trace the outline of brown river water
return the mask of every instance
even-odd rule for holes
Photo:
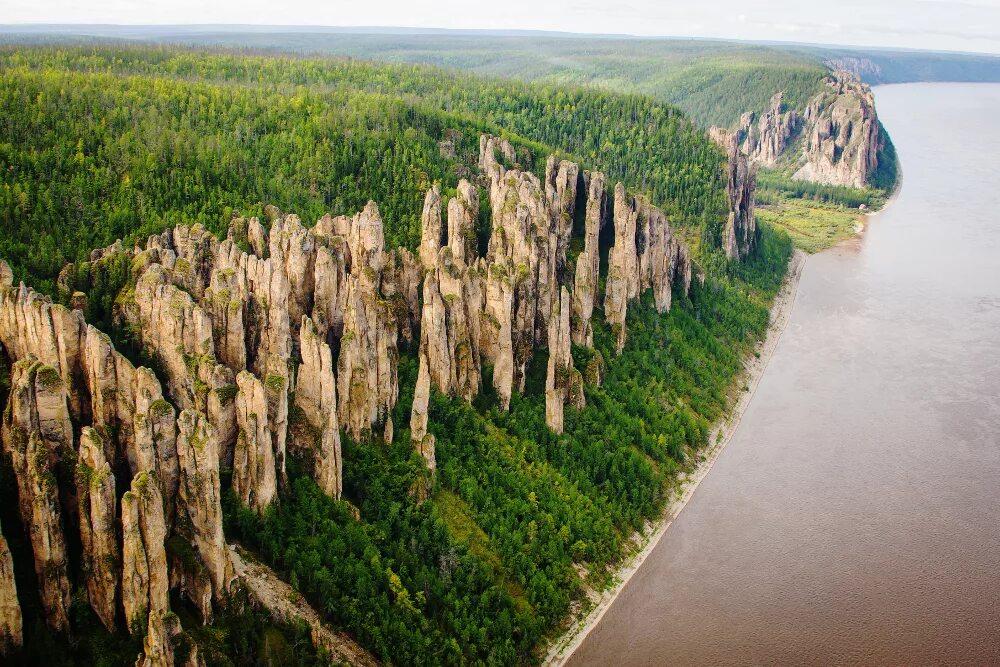
[[[572,658],[570,665],[757,664],[863,665],[1000,664],[1000,84],[911,84],[876,88],[877,109],[897,148],[904,176],[897,200],[870,220],[865,237],[807,259],[789,324],[735,435],[669,530]]]

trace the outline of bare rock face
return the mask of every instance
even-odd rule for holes
[[[296,385],[295,404],[305,422],[296,430],[293,445],[304,457],[308,456],[313,461],[313,475],[321,489],[330,497],[339,498],[342,490],[342,465],[340,432],[337,411],[336,381],[333,369],[333,357],[329,346],[320,338],[313,321],[304,315],[300,329],[300,346],[302,362],[299,367]]]
[[[117,527],[117,500],[115,492],[115,479],[111,467],[105,457],[102,439],[93,428],[84,427],[80,434],[76,481],[79,510],[83,567],[90,604],[104,625],[110,632],[114,632],[121,556],[116,537]]]
[[[179,618],[168,610],[166,611],[153,611],[149,612],[145,639],[143,644],[144,652],[136,662],[137,667],[173,667],[175,663],[174,654],[174,639],[181,631]]]
[[[214,347],[218,359],[229,368],[245,368],[247,364],[247,354],[245,336],[245,327],[243,319],[244,309],[244,295],[234,269],[228,267],[212,271],[210,287],[206,291],[201,305],[210,317],[212,327]]]
[[[166,375],[169,394],[183,407],[196,407],[198,387],[196,382],[198,366],[205,362],[214,363],[214,347],[212,323],[205,311],[197,305],[191,295],[170,282],[170,273],[160,265],[152,264],[138,280],[135,291],[137,323],[144,346],[154,353],[163,366]]]
[[[730,211],[723,232],[723,247],[729,259],[742,259],[752,252],[756,242],[756,221],[754,213],[756,178],[756,173],[746,156],[733,147],[728,153],[727,174],[727,193]]]
[[[492,265],[500,264],[508,266],[513,294],[512,338],[514,358],[514,384],[521,391],[524,386],[524,373],[536,343],[544,344],[547,339],[547,322],[556,285],[554,267],[549,262],[549,246],[557,241],[551,233],[550,218],[540,182],[533,174],[511,170],[492,182],[490,195],[493,214],[493,228],[486,260]]]
[[[594,306],[598,297],[598,278],[600,262],[599,235],[606,221],[606,199],[604,174],[598,172],[585,172],[584,180],[587,190],[587,200],[585,216],[584,249],[577,258],[573,296],[573,311],[571,319],[573,342],[590,348],[593,344],[593,331],[591,323]]]
[[[377,286],[378,275],[373,269],[349,277],[344,331],[338,363],[337,378],[340,422],[354,439],[366,438],[372,425],[389,420],[398,395],[398,380],[397,371],[398,357],[397,340],[398,332],[389,303],[381,299]]]
[[[449,200],[447,211],[448,217],[447,244],[451,249],[455,264],[472,265],[478,256],[476,227],[479,213],[479,197],[478,190],[466,180],[462,179],[458,183],[456,196]]]
[[[286,215],[273,220],[269,236],[269,246],[271,262],[277,263],[284,275],[289,289],[286,317],[290,325],[298,325],[302,316],[311,312],[315,283],[314,279],[316,252],[314,235],[307,232],[296,215]]]
[[[570,326],[571,299],[568,290],[563,286],[560,295],[560,299],[552,314],[552,325],[549,330],[549,354],[546,384],[546,424],[555,432],[561,434],[564,428],[563,410],[564,404],[572,398],[572,404],[579,409],[583,407],[582,379],[579,372],[573,366]]]
[[[566,274],[566,260],[573,229],[578,180],[580,176],[578,164],[565,160],[556,161],[555,156],[550,156],[546,162],[545,193],[551,219],[550,225],[555,239],[549,245],[549,264],[553,269],[556,282],[562,282]]]
[[[623,350],[626,338],[626,330],[625,326],[628,301],[638,296],[639,286],[638,258],[636,244],[636,234],[638,215],[635,200],[627,196],[623,184],[617,183],[614,195],[614,212],[615,240],[609,255],[609,265],[606,283],[604,308],[607,322],[611,325],[616,338],[616,350],[618,354]]]
[[[420,354],[417,382],[415,388],[413,405],[411,413],[411,438],[415,449],[423,458],[428,469],[432,474],[436,470],[435,447],[436,441],[434,435],[428,432],[428,419],[430,395],[430,380],[429,365],[425,354]]]
[[[223,531],[219,464],[220,458],[218,444],[213,427],[203,415],[191,410],[184,410],[178,418],[177,454],[180,467],[180,482],[176,502],[178,515],[183,515],[186,520],[178,523],[178,532],[191,544],[210,581],[209,592],[219,601],[228,591],[229,567]],[[206,615],[203,603],[203,620]]]
[[[482,320],[481,341],[481,350],[484,357],[493,363],[493,384],[498,394],[502,409],[508,409],[514,383],[515,369],[513,326],[514,288],[514,269],[509,261],[499,261],[489,265],[486,282],[484,314]]]
[[[7,541],[0,530],[0,657],[23,645],[23,622],[21,610],[17,595],[17,590],[13,568],[13,562]]]
[[[235,373],[247,368],[260,377],[271,375],[289,376],[289,362],[292,352],[289,314],[291,294],[291,287],[281,258],[261,259],[257,256],[242,252],[232,241],[227,240],[220,244],[216,259],[215,271],[229,270],[233,272],[235,287],[231,288],[230,300],[239,300],[243,305],[242,317],[246,354],[246,366],[229,366]],[[273,249],[281,244],[272,243]]]
[[[348,263],[349,251],[343,237],[337,236],[329,238],[320,236],[317,245],[316,259],[314,265],[314,279],[315,289],[312,319],[319,335],[323,340],[338,339],[343,335],[344,319],[344,311],[346,303]]]
[[[437,185],[433,185],[427,192],[425,197],[421,219],[422,223],[419,255],[421,263],[426,270],[433,267],[441,246],[443,233],[442,226],[442,204],[440,191]]]
[[[734,145],[745,154],[753,165],[768,167],[774,166],[798,131],[801,121],[799,114],[794,110],[784,110],[783,95],[780,91],[773,96],[767,109],[759,117],[753,111],[743,114],[735,130],[731,132],[722,128],[713,126],[709,131],[709,136],[728,152]]]
[[[847,71],[839,71],[827,79],[828,90],[815,96],[809,103],[804,114],[805,145],[802,166],[794,173],[793,178],[833,185],[864,187],[878,168],[878,153],[882,138],[871,89]]]
[[[498,151],[505,162],[512,164],[516,159],[516,154],[508,139],[484,134],[480,138],[480,146],[479,169],[491,179],[502,178],[507,169],[495,158]]]
[[[151,473],[140,473],[133,478],[130,490],[123,495],[121,502],[123,537],[123,551],[122,600],[130,632],[141,632],[145,630],[150,617],[158,617],[169,610],[168,588],[169,584],[165,546],[167,534],[162,498],[155,475]]]
[[[13,273],[9,265],[6,261],[0,260],[0,288],[10,288],[13,284]]]
[[[5,451],[11,458],[17,483],[22,522],[30,538],[41,602],[47,624],[54,633],[68,630],[68,613],[70,601],[70,587],[67,575],[67,559],[58,489],[53,474],[56,463],[68,452],[73,451],[73,438],[64,382],[56,369],[43,364],[32,356],[13,364],[11,376],[10,398],[4,416],[1,435]]]
[[[278,486],[278,475],[276,471],[276,459],[270,432],[267,427],[269,418],[269,406],[264,384],[250,372],[242,371],[237,375],[236,382],[238,389],[235,401],[236,415],[239,431],[234,456],[233,491],[245,505],[262,513],[276,498]]]
[[[150,369],[141,367],[135,371],[134,409],[133,424],[134,440],[125,452],[133,476],[141,472],[156,472],[165,497],[173,497],[177,490],[178,476],[178,466],[176,450],[176,421],[174,407],[163,398],[160,384]]]
[[[170,246],[175,252],[177,260],[173,267],[171,276],[175,284],[193,296],[195,300],[201,299],[208,284],[218,247],[220,242],[200,224],[191,226],[179,225],[173,229]]]

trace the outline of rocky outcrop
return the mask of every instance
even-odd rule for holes
[[[264,384],[252,373],[243,370],[237,375],[236,382],[238,390],[235,398],[236,416],[239,431],[235,448],[232,487],[235,494],[245,505],[261,513],[276,499],[278,487],[278,475],[276,471],[276,458],[267,424],[269,419],[269,403]],[[285,389],[283,384],[279,389]]]
[[[313,470],[313,476],[322,490],[331,497],[339,499],[342,489],[342,465],[340,431],[337,413],[336,380],[334,375],[332,354],[329,346],[319,337],[317,329],[310,318],[303,316],[300,331],[301,362],[296,383],[295,406],[299,412],[302,422],[295,431],[292,442],[301,457],[311,462]]]
[[[58,372],[33,357],[29,357],[14,364],[11,374],[10,397],[0,433],[6,455],[10,456],[16,480],[22,522],[30,540],[42,608],[48,628],[56,632],[68,631],[70,595],[70,587],[67,572],[67,556],[58,486],[54,473],[57,462],[73,452],[73,439],[65,386]]]
[[[76,487],[78,500],[83,569],[89,601],[100,620],[109,631],[113,632],[116,627],[115,619],[120,573],[121,556],[117,540],[117,499],[115,491],[115,479],[110,465],[105,457],[102,439],[93,428],[84,427],[80,433],[76,480]]]
[[[786,109],[781,91],[773,96],[768,107],[759,117],[753,112],[744,113],[734,130],[711,127],[708,134],[729,154],[735,147],[748,158],[750,165],[769,168],[790,165],[795,169],[792,178],[830,185],[864,188],[878,169],[879,153],[883,140],[870,88],[850,72],[839,70],[824,79],[825,89],[812,97],[803,109]],[[791,146],[800,146],[797,154],[789,155]]]
[[[638,296],[638,287],[639,281],[636,236],[638,213],[634,198],[627,196],[623,185],[620,183],[615,186],[614,197],[614,220],[615,240],[609,254],[604,306],[606,320],[611,327],[616,340],[616,353],[622,353],[626,339],[626,318],[628,301]]]
[[[168,588],[169,582],[165,546],[167,534],[162,498],[155,475],[151,473],[140,473],[133,478],[130,489],[121,499],[123,541],[122,556],[123,565],[122,586],[122,601],[129,630],[134,634],[145,631],[150,618],[157,618],[169,609]]]
[[[864,187],[877,170],[879,150],[882,140],[872,92],[869,86],[861,82],[853,75],[844,71],[839,71],[825,81],[829,89],[811,99],[803,115],[805,140],[802,163],[792,178],[832,185]]]
[[[564,286],[561,290],[559,303],[554,307],[549,332],[549,354],[546,381],[546,423],[556,434],[561,434],[564,429],[563,406],[568,402],[578,409],[582,408],[584,404],[583,382],[580,372],[574,368],[571,347],[570,319],[571,299],[568,291]]]
[[[728,152],[734,145],[748,157],[752,164],[765,167],[774,167],[798,131],[801,121],[800,115],[794,109],[784,110],[783,93],[779,92],[773,96],[767,109],[759,116],[753,112],[743,114],[735,130],[730,131],[714,126],[709,130],[710,137],[722,146]]]
[[[573,342],[580,345],[589,347],[593,345],[593,331],[591,323],[594,307],[598,298],[598,286],[600,262],[599,235],[607,220],[606,209],[607,203],[604,174],[598,172],[585,172],[584,181],[587,192],[584,237],[584,248],[577,258],[573,292],[573,308],[571,323]]]
[[[742,259],[752,252],[756,242],[756,219],[754,214],[756,179],[756,174],[747,157],[733,146],[728,153],[727,168],[727,184],[726,189],[729,205],[729,214],[723,229],[723,247],[726,254],[730,259]]]
[[[545,193],[551,220],[550,225],[555,239],[549,243],[549,266],[554,270],[556,283],[564,283],[566,274],[566,259],[572,235],[577,194],[577,187],[580,174],[579,166],[575,163],[565,160],[557,160],[555,156],[550,156],[546,162],[545,183]]]
[[[437,185],[433,185],[426,193],[421,218],[421,240],[419,250],[419,255],[421,263],[426,270],[433,267],[442,243],[443,230],[442,225],[442,203],[440,191]]]
[[[193,547],[196,563],[185,563],[188,578],[195,576],[202,570],[207,574],[209,598],[223,599],[228,589],[229,571],[223,529],[220,475],[219,471],[220,461],[218,442],[212,426],[203,414],[185,409],[178,418],[177,453],[180,471],[180,481],[176,501],[177,513],[185,519],[178,522],[178,534]],[[204,621],[210,616],[211,608],[203,602],[199,605]],[[204,601],[204,595],[198,594],[197,598]],[[188,586],[188,590],[204,586]]]
[[[499,153],[503,161],[510,165],[516,161],[516,154],[512,145],[508,139],[484,134],[480,136],[479,167],[481,172],[491,179],[501,178],[507,170],[495,156]]]
[[[473,265],[478,256],[477,227],[479,212],[479,194],[477,189],[466,180],[462,178],[458,183],[456,195],[448,201],[447,214],[447,244],[451,249],[455,264]]]
[[[17,588],[14,575],[12,556],[6,539],[0,529],[0,657],[23,645],[23,623],[22,614],[17,594]]]

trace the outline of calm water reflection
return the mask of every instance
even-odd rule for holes
[[[805,266],[792,319],[737,433],[670,530],[572,660],[573,665],[735,664],[900,664],[1000,662],[1000,85],[913,84],[876,89],[878,109],[896,144],[905,178],[897,201],[871,221],[865,240],[811,258]]]

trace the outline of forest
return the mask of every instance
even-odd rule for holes
[[[117,291],[131,279],[127,262],[87,262],[89,251],[121,239],[128,244],[174,224],[199,222],[221,235],[234,211],[259,214],[268,203],[299,214],[307,225],[324,213],[354,213],[370,198],[380,204],[388,245],[417,245],[423,192],[434,181],[448,193],[461,177],[475,175],[479,132],[504,133],[514,141],[522,167],[540,171],[549,152],[558,152],[652,197],[692,246],[706,280],[694,281],[690,294],[676,293],[670,313],[658,315],[648,299],[629,310],[627,346],[616,358],[612,333],[595,314],[595,350],[573,348],[577,368],[587,368],[598,353],[605,362],[603,384],[587,382],[585,409],[568,409],[566,433],[555,436],[544,424],[544,351],[534,356],[525,392],[514,396],[509,413],[501,410],[489,379],[473,405],[434,394],[429,422],[437,440],[438,472],[429,498],[422,503],[410,492],[424,469],[401,428],[390,445],[344,440],[344,499],[332,501],[291,461],[291,480],[277,505],[260,517],[229,496],[224,509],[227,539],[245,544],[283,576],[335,627],[341,628],[388,665],[533,664],[589,588],[602,588],[631,547],[632,534],[660,515],[676,485],[676,473],[692,469],[714,423],[738,395],[743,361],[767,332],[769,307],[782,282],[792,245],[786,233],[762,227],[756,253],[744,263],[727,261],[717,245],[725,213],[723,155],[678,109],[650,97],[489,79],[418,65],[382,65],[339,59],[279,57],[161,47],[64,46],[0,49],[0,226],[0,256],[12,263],[17,278],[66,301],[68,287],[88,293],[88,320],[110,328]],[[237,606],[194,636],[212,664],[298,664],[318,660],[302,643],[302,628],[279,627]],[[80,604],[79,634],[59,661],[60,644],[45,642],[38,622],[24,659],[32,663],[116,665],[132,648],[129,638],[107,635]],[[407,424],[417,369],[415,349],[401,349],[396,424]],[[278,646],[286,662],[267,661],[263,646]],[[56,279],[66,263],[75,263],[61,288]]]

